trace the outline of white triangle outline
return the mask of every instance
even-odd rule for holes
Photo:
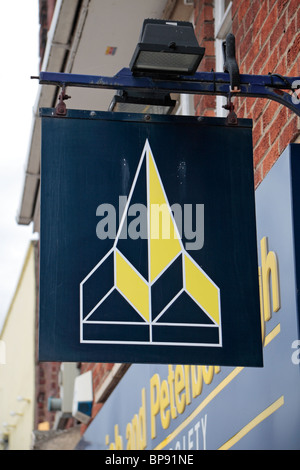
[[[154,324],[158,325],[157,321],[184,290],[209,318],[213,321],[214,325],[179,323],[167,323],[169,325],[186,327],[185,326],[205,327],[214,326],[218,328],[220,335],[218,344],[212,344],[212,346],[222,346],[221,308],[220,301],[220,289],[195,261],[185,249],[164,188],[149,141],[146,139],[136,171],[122,216],[113,246],[80,283],[80,300],[81,322],[81,342],[94,343],[113,343],[115,341],[97,340],[83,340],[82,323],[89,323],[88,319],[96,309],[109,294],[113,289],[117,289],[124,298],[137,312],[141,317],[150,327],[150,342],[128,341],[117,341],[114,343],[126,344],[155,344],[160,345],[164,344],[169,345],[173,344],[186,346],[191,343],[175,343],[168,342],[164,343],[160,342],[152,343],[152,332],[151,325]],[[150,274],[150,243],[149,239],[150,233],[150,197],[149,192],[150,188],[149,161],[149,154],[151,155],[157,176],[166,201],[171,219],[172,220],[181,249],[168,264],[156,277],[153,281],[147,281],[116,247],[121,233],[140,171],[145,158],[146,160],[147,210],[147,231],[148,253],[148,279],[151,279]],[[184,260],[184,255],[187,255],[191,260],[218,290],[219,306],[219,323],[216,322],[197,300],[192,297],[190,293],[186,290],[184,273],[185,271],[184,261],[182,266],[183,282],[183,287],[155,318],[156,319],[152,321],[151,288],[149,294],[149,305],[150,319],[149,323],[116,286],[116,276],[115,253],[117,249],[123,257],[147,285],[150,288],[168,268],[178,256],[182,255]],[[86,316],[82,319],[83,305],[82,307],[83,284],[105,260],[113,251],[114,255],[114,286],[109,291]],[[102,322],[90,321],[90,323],[106,323],[121,324],[128,323],[132,324],[132,322],[120,322],[116,321],[106,322]],[[195,346],[210,346],[210,344],[192,343]]]

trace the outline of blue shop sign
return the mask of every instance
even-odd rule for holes
[[[66,117],[56,117],[50,109],[41,111],[42,120],[40,302],[40,338],[39,359],[44,361],[212,364],[221,365],[262,366],[262,359],[254,190],[252,160],[252,122],[240,119],[237,126],[226,126],[225,119],[151,115],[147,120],[144,115],[69,110]]]

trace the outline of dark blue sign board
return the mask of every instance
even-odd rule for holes
[[[66,117],[56,117],[53,109],[45,109],[41,111],[42,121],[40,280],[40,318],[39,359],[43,361],[156,363],[262,366],[262,351],[254,193],[251,120],[240,120],[237,126],[226,126],[225,119],[112,113],[69,110]]]

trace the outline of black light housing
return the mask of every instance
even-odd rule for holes
[[[154,75],[193,75],[196,71],[204,55],[205,48],[199,46],[194,31],[192,23],[181,21],[170,21],[146,19],[143,24],[139,42],[129,65],[133,74]]]
[[[149,92],[140,92],[121,90],[120,89],[114,97],[109,107],[109,111],[120,112],[147,113],[145,114],[170,114],[176,105],[176,101],[171,99],[170,95],[165,93]]]

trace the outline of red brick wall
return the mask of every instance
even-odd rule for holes
[[[241,74],[260,74],[277,73],[282,75],[300,77],[300,0],[233,0],[232,9],[232,31],[236,39],[236,54]],[[299,120],[293,112],[273,101],[261,99],[247,98],[234,98],[235,111],[240,118],[253,118],[253,135],[255,180],[256,186],[260,183],[287,145],[299,136]],[[213,0],[195,0],[195,7],[194,18],[196,35],[200,45],[206,48],[205,58],[200,65],[199,70],[210,71],[214,66],[214,37]],[[195,99],[196,115],[214,115],[215,101],[213,97],[202,96]]]
[[[201,62],[198,71],[210,71],[215,68],[215,54],[214,31],[214,0],[195,0],[194,5],[195,5],[194,14],[195,33],[200,46],[205,48],[205,54]],[[216,99],[215,96],[201,96],[199,95],[195,97],[195,109],[196,115],[203,116],[215,116]]]
[[[35,428],[36,430],[38,428],[38,424],[44,422],[49,422],[51,429],[53,425],[55,417],[55,413],[48,411],[48,397],[59,397],[59,391],[58,376],[60,367],[60,363],[46,363],[39,363],[36,373],[36,405]]]
[[[299,0],[234,0],[232,9],[233,33],[236,38],[236,47],[237,59],[241,73],[260,74],[265,75],[273,73],[294,77],[300,76],[300,5]],[[293,112],[273,101],[259,99],[239,98],[236,109],[239,117],[253,118],[254,165],[256,186],[260,183],[287,145],[295,140],[299,134],[299,126],[298,119]]]
[[[113,363],[82,363],[80,372],[83,374],[84,373],[92,370],[93,384],[93,391],[94,401],[92,411],[92,418],[94,418],[103,405],[102,403],[96,403],[95,400],[96,393],[105,380],[109,374],[114,365]],[[87,427],[87,425],[81,425],[81,432],[83,433]]]

